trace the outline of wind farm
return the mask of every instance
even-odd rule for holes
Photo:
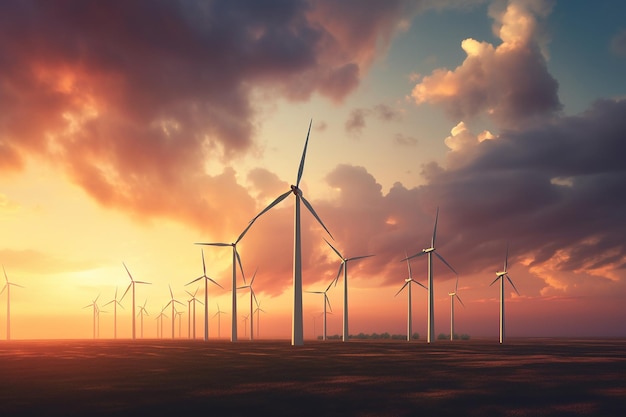
[[[165,2],[0,1],[0,247],[0,415],[107,416],[179,414],[183,415],[364,416],[621,416],[626,408],[626,326],[625,170],[622,156],[626,151],[626,2],[573,2],[546,0],[489,0],[341,2],[318,0],[247,2],[170,0]]]

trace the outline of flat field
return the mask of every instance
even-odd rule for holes
[[[626,339],[511,339],[501,346],[494,340],[441,341],[428,345],[423,341],[405,342],[396,340],[382,341],[307,341],[304,346],[292,347],[288,341],[242,341],[235,343],[223,341],[155,340],[116,340],[16,341],[0,342],[0,416],[41,415],[90,415],[178,415],[249,416],[256,415],[291,416],[623,416],[626,411]]]

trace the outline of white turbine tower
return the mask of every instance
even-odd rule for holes
[[[236,291],[237,287],[236,278],[237,274],[236,269],[238,263],[243,277],[244,275],[243,268],[241,262],[240,256],[237,250],[237,245],[245,235],[256,219],[255,218],[249,222],[249,223],[243,231],[234,242],[230,243],[217,242],[215,243],[197,243],[195,244],[202,245],[224,247],[228,246],[232,248],[232,318],[231,339],[232,343],[237,341],[237,304]],[[208,300],[205,298],[205,309],[208,309]],[[205,341],[208,337],[208,331],[207,329]],[[203,258],[203,268],[204,266],[204,256]]]
[[[295,197],[294,216],[294,246],[293,269],[293,299],[292,322],[292,345],[303,345],[303,312],[302,297],[303,293],[302,286],[302,269],[301,246],[301,228],[300,213],[301,209],[300,205],[301,201],[309,211],[329,235],[332,239],[332,236],[311,205],[303,196],[302,191],[299,187],[303,172],[308,142],[312,122],[311,120],[309,127],[301,159],[297,176],[296,184],[291,186],[290,190],[279,196],[256,216],[252,219],[251,223],[263,214],[281,202],[293,193]],[[235,317],[235,311],[233,311],[233,317]]]
[[[430,247],[424,249],[420,252],[402,260],[402,261],[420,256],[426,254],[428,255],[428,311],[427,342],[430,343],[434,340],[434,298],[433,275],[433,253],[453,272],[458,275],[457,273],[443,257],[436,252],[435,243],[439,209],[437,208],[435,223]]]
[[[205,299],[204,304],[205,310],[204,314],[205,318],[204,325],[204,340],[208,342],[209,336],[208,323],[209,319],[208,314],[208,283],[209,281],[223,289],[224,289],[220,284],[211,278],[206,275],[206,269],[204,256],[202,251],[202,255],[203,275],[186,284],[187,285],[191,284],[200,280],[204,278],[205,288]],[[195,327],[194,330],[195,333]]]
[[[255,279],[258,268],[256,269],[254,273],[252,278],[249,284],[236,288],[238,289],[242,289],[249,288],[250,290],[250,340],[253,340],[253,324],[254,320],[253,303],[253,299],[256,303],[256,296],[253,287],[253,283]],[[244,285],[245,283],[245,277],[244,279]]]
[[[257,317],[256,321],[257,325],[257,337],[260,337],[260,313],[266,313],[266,311],[260,308],[260,302],[256,302],[257,306],[255,310],[254,309],[254,313],[256,313]]]
[[[129,290],[132,286],[132,339],[136,339],[136,328],[135,317],[136,319],[135,302],[136,299],[135,294],[135,284],[150,284],[152,283],[141,281],[135,281],[129,271],[124,262],[123,265],[127,272],[129,276],[131,282],[120,299],[120,303],[122,301]]]
[[[500,344],[504,343],[505,337],[505,309],[504,304],[505,296],[505,292],[504,288],[505,282],[504,277],[508,280],[517,294],[520,295],[517,289],[513,283],[509,275],[507,270],[508,262],[508,244],[507,247],[503,271],[496,272],[497,277],[489,286],[493,285],[496,281],[500,280],[500,338],[499,340]]]
[[[348,262],[374,256],[375,255],[367,255],[354,257],[350,258],[346,258],[335,248],[327,241],[326,242],[337,255],[341,260],[340,266],[336,277],[334,281],[336,286],[336,284],[339,278],[343,269],[344,286],[343,309],[343,340],[344,342],[348,341],[349,336],[348,315]]]
[[[408,306],[407,329],[407,341],[410,341],[412,337],[412,291],[411,284],[415,283],[427,290],[427,287],[412,278],[412,272],[409,259],[407,259],[408,273],[408,278],[405,279],[405,283],[397,292],[394,297],[401,293],[405,287],[407,287],[408,297]]]
[[[184,306],[184,304],[178,300],[174,299],[173,293],[170,285],[168,285],[169,287],[169,291],[171,296],[171,300],[168,302],[164,308],[166,308],[170,305],[171,305],[172,313],[172,339],[176,338],[175,337],[175,318],[176,316],[175,303],[177,303]]]
[[[10,314],[10,287],[13,286],[24,288],[24,287],[20,285],[15,283],[9,282],[6,272],[3,265],[3,270],[5,278],[5,285],[0,292],[0,296],[6,289],[7,293],[7,328],[6,339],[11,341],[11,337]]]
[[[332,285],[337,280],[332,280],[324,291],[306,291],[307,293],[318,294],[324,295],[323,296],[323,335],[322,337],[324,341],[327,339],[327,305],[332,313],[332,309],[327,293]],[[314,338],[315,336],[315,330],[314,332]]]
[[[113,303],[114,307],[114,339],[117,339],[117,305],[118,305],[123,308],[123,307],[120,302],[117,298],[118,288],[116,287],[114,299],[110,301],[103,305],[104,306]]]
[[[140,333],[142,339],[143,337],[143,318],[144,314],[147,315],[149,315],[145,307],[147,302],[147,298],[142,306],[139,306],[139,309],[138,316],[140,316]]]
[[[219,307],[219,303],[217,303],[217,311],[214,315],[213,317],[216,317],[217,315],[218,321],[218,339],[222,338],[221,337],[221,328],[220,321],[221,323],[220,316],[222,314],[226,314],[226,312],[221,311]]]
[[[457,275],[456,279],[455,290],[452,292],[447,293],[450,297],[451,305],[451,309],[450,340],[453,341],[454,339],[454,299],[456,298],[463,307],[465,307],[465,306],[460,297],[458,294],[458,275]]]

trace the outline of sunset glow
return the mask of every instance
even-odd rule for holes
[[[621,2],[543,1],[381,1],[364,8],[359,2],[310,1],[296,2],[146,2],[86,2],[82,8],[59,2],[1,2],[0,9],[0,260],[10,285],[0,296],[0,339],[6,339],[9,290],[11,339],[90,339],[94,330],[92,302],[97,298],[99,338],[114,338],[114,307],[130,283],[125,264],[135,280],[152,283],[136,286],[136,317],[145,302],[144,338],[155,338],[160,330],[159,313],[164,312],[164,337],[171,337],[172,299],[176,299],[175,337],[188,338],[191,293],[204,303],[204,287],[203,272],[224,288],[209,283],[208,339],[231,338],[233,250],[195,243],[233,242],[261,210],[296,184],[333,237],[302,204],[301,229],[304,340],[322,337],[322,292],[337,275],[341,262],[324,238],[345,256],[375,255],[349,265],[349,333],[407,333],[407,295],[393,297],[408,277],[405,257],[429,247],[438,210],[437,249],[459,274],[458,293],[464,304],[454,306],[455,332],[498,339],[500,296],[495,273],[502,270],[508,243],[508,271],[520,295],[506,282],[507,336],[625,337],[626,186],[626,55],[623,51],[625,5]],[[256,270],[254,293],[263,310],[254,320],[254,337],[290,340],[293,308],[294,198],[293,194],[258,218],[237,246],[246,282],[237,264],[237,286],[246,287]],[[456,275],[434,256],[434,335],[450,332],[450,291],[455,291]],[[327,335],[343,334],[343,275],[328,290]],[[426,340],[427,290],[413,286],[412,329]],[[117,338],[132,338],[132,294],[128,293],[117,307]],[[249,338],[250,291],[237,291],[238,338]],[[427,256],[411,259],[412,279],[427,286]],[[195,337],[204,337],[204,305],[197,304]],[[310,120],[312,124],[301,184],[296,180]]]

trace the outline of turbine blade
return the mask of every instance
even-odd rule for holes
[[[186,284],[184,285],[189,285],[189,284],[199,281],[199,280],[204,278],[204,276],[201,276]]]
[[[134,281],[132,276],[130,272],[124,262],[123,261],[123,265],[127,272],[131,281]]]
[[[342,261],[338,270],[337,276],[336,277],[334,281],[335,282],[335,286],[337,285],[339,277],[340,277],[342,270],[344,266],[344,265],[343,261]]]
[[[327,303],[330,310],[332,313],[332,308],[330,302],[330,301],[327,295],[324,292],[325,302]]]
[[[201,249],[202,262],[203,270],[203,275],[206,275],[206,271],[205,260],[204,256],[203,249]]]
[[[257,267],[250,282],[250,285],[251,287],[255,279],[258,269],[258,267]]]
[[[462,306],[465,308],[465,306],[461,299],[458,295],[457,293],[456,296],[456,297]]]
[[[401,262],[410,260],[411,259],[424,255],[427,252],[422,251],[413,255],[401,260]]]
[[[427,290],[429,289],[424,285],[417,281],[413,280],[411,281],[414,282],[418,285]]]
[[[513,287],[515,291],[518,295],[520,295],[519,291],[518,291],[508,274],[506,276],[508,280]]]
[[[312,119],[311,119],[307,134],[303,151],[299,167],[296,184],[296,188],[298,188],[303,173],[305,161],[306,153],[307,150],[309,137],[312,124]]]
[[[0,296],[8,286],[8,284],[4,284],[6,285],[1,289],[3,290],[0,290]]]
[[[243,238],[253,224],[256,219],[257,218],[255,218],[251,220],[246,227],[238,237],[235,242],[235,245]]]
[[[343,262],[344,258],[338,250],[331,244],[325,239],[324,240],[331,248]]]
[[[331,281],[324,292],[325,294],[328,290],[329,292],[329,290],[333,283],[333,281]]]
[[[304,197],[305,196],[301,196],[302,201],[307,208],[316,219],[332,239],[334,240],[334,238],[322,221],[315,211],[311,205]]]
[[[151,284],[150,282],[139,281],[135,281],[136,284],[148,284],[152,285]]]
[[[398,295],[409,283],[411,281],[406,281],[402,287],[398,291],[394,296],[394,297]]]
[[[435,255],[453,272],[458,275],[457,271],[455,271],[453,267],[440,255],[435,251]]]
[[[458,291],[458,285],[459,277],[457,273],[456,280],[455,289],[455,293],[459,292]]]
[[[173,294],[171,287],[170,283],[169,285],[168,283],[169,290],[171,297],[172,301],[174,299]]]
[[[497,280],[501,278],[502,277],[497,277],[489,286],[492,286],[495,282],[499,281]]]
[[[120,299],[120,301],[122,301],[130,288],[131,288],[132,284],[132,282],[131,282]]]
[[[242,276],[243,281],[244,279],[244,285],[245,283],[245,275],[241,260],[241,258],[237,250],[236,249],[234,246],[235,256],[239,265]]]
[[[508,255],[509,245],[507,241],[506,256],[505,254],[504,271],[505,272],[507,271],[508,263]]]
[[[220,285],[220,284],[211,278],[210,277],[206,277],[208,280],[221,288],[224,289],[224,287]]]
[[[405,250],[405,258],[407,262],[408,272],[408,278],[411,279],[412,279],[412,272],[410,262],[408,258],[409,258],[407,253]]]
[[[211,243],[197,242],[194,244],[199,245],[217,246],[221,247],[226,246],[232,246],[232,245],[228,243],[223,243],[219,242]]]
[[[436,216],[433,232],[432,240],[431,241],[431,247],[434,248],[435,246],[436,234],[438,219],[439,207],[437,207]]]
[[[360,256],[347,259],[346,258],[346,262],[351,261],[367,258],[375,256],[376,255],[371,254],[371,255]]]
[[[262,215],[278,204],[285,199],[288,195],[292,193],[291,189],[283,194],[282,194],[278,197],[264,209],[253,218],[250,222],[251,223],[253,222]]]

